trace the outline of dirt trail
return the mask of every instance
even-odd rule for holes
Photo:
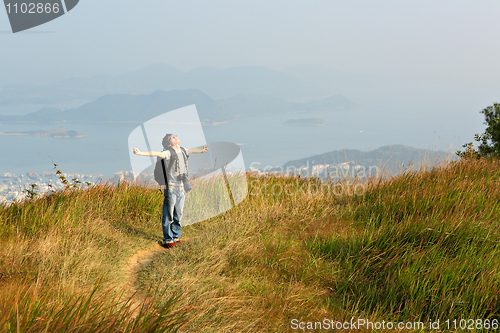
[[[139,272],[145,267],[152,262],[157,255],[162,252],[167,250],[157,244],[145,250],[140,250],[128,259],[126,270],[127,283],[126,286],[126,297],[131,299],[132,308],[136,308],[133,313],[134,317],[138,314],[141,305],[144,301],[144,299],[137,287],[137,281]]]
[[[138,283],[137,282],[139,272],[152,262],[160,253],[167,251],[175,251],[177,247],[183,246],[183,244],[177,244],[176,247],[169,249],[164,248],[158,244],[156,244],[148,249],[140,250],[129,258],[127,264],[125,271],[126,276],[125,297],[131,299],[132,308],[136,308],[133,313],[134,317],[138,314],[141,305],[145,300],[141,292],[137,287]],[[200,237],[192,237],[190,238],[182,238],[182,242],[188,241]]]

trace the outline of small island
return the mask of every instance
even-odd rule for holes
[[[288,120],[282,124],[292,126],[322,126],[326,124],[326,123],[323,119],[317,118],[304,118],[300,119],[292,119]]]
[[[205,126],[217,126],[223,124],[224,124],[235,121],[237,119],[232,119],[223,121],[215,122],[208,119],[206,119],[202,121],[201,124]]]
[[[1,135],[22,135],[39,136],[43,136],[61,139],[65,139],[82,138],[87,136],[80,131],[72,130],[63,127],[59,127],[48,130],[33,131],[15,132],[6,132],[4,133],[0,132]]]

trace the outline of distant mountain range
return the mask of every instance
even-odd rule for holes
[[[202,120],[209,123],[232,120],[241,115],[259,115],[305,113],[317,113],[357,109],[358,105],[341,95],[337,95],[322,99],[305,102],[289,102],[277,97],[259,94],[251,94],[239,95],[229,99],[215,100],[206,94],[196,89],[187,90],[157,91],[148,95],[134,95],[128,94],[106,95],[80,107],[64,111],[56,108],[44,108],[24,116],[0,116],[0,122],[7,123],[49,123],[72,122],[143,122],[166,112],[189,105],[195,104]]]
[[[292,167],[298,168],[308,166],[323,164],[337,165],[342,163],[349,162],[351,166],[358,165],[366,167],[375,166],[379,168],[385,168],[392,173],[402,170],[404,168],[415,170],[421,167],[428,167],[435,166],[443,161],[449,160],[453,157],[445,152],[410,147],[402,145],[387,145],[371,151],[362,151],[353,149],[339,150],[329,152],[297,160],[290,161],[284,164],[283,168]]]
[[[282,72],[308,82],[311,82],[329,91],[335,91],[344,93],[348,91],[353,92],[361,91],[367,89],[375,89],[377,85],[380,85],[380,76],[362,74],[348,73],[328,68],[326,66],[310,64],[301,64],[281,70]]]
[[[152,64],[138,70],[119,75],[103,75],[86,78],[72,78],[50,84],[34,86],[26,85],[7,85],[0,88],[0,106],[32,104],[43,105],[56,105],[68,102],[83,101],[90,101],[107,94],[150,94],[158,90],[175,90],[198,89],[215,99],[226,99],[242,94],[265,94],[292,101],[302,101],[327,97],[333,94],[331,90],[323,88],[314,83],[287,73],[272,70],[266,67],[258,66],[244,66],[230,68],[223,70],[207,67],[199,67],[188,72],[184,72],[165,64]]]
[[[384,106],[396,104],[401,104],[401,100],[408,104],[409,98],[415,98],[414,94],[417,90],[421,91],[422,87],[411,80],[389,76],[380,73],[376,74],[372,74],[345,72],[329,68],[325,66],[313,64],[301,64],[281,70],[281,72],[305,81],[310,82],[330,92],[343,95],[356,100],[364,105],[382,105]]]

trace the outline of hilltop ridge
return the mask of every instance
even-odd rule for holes
[[[191,239],[174,249],[149,253],[130,278],[129,262],[161,240],[160,225],[162,196],[155,190],[149,190],[124,182],[117,186],[102,183],[86,189],[61,191],[37,199],[0,208],[0,242],[0,258],[9,258],[0,262],[0,330],[7,326],[34,331],[59,331],[62,327],[89,332],[119,327],[128,331],[145,331],[145,327],[158,327],[154,331],[174,331],[171,325],[178,325],[189,331],[197,331],[201,328],[211,331],[288,331],[292,324],[320,322],[324,330],[329,325],[367,318],[372,322],[412,322],[411,332],[426,331],[434,318],[483,318],[481,324],[499,325],[500,301],[497,296],[500,283],[496,259],[500,255],[499,202],[500,161],[493,159],[462,160],[430,170],[411,171],[386,180],[370,179],[358,184],[340,183],[328,187],[314,178],[282,177],[255,177],[248,174],[248,196],[243,202],[223,214],[183,229],[183,236]],[[139,315],[126,302],[117,298],[130,283],[138,298],[149,301]],[[441,330],[455,330],[451,327],[441,326]],[[147,291],[158,290],[153,296]]]

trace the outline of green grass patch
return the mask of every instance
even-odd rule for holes
[[[180,327],[187,332],[289,332],[291,319],[306,320],[365,318],[374,321],[420,321],[454,319],[498,319],[500,311],[499,291],[500,219],[500,161],[486,160],[464,161],[430,171],[408,172],[390,179],[369,180],[361,184],[362,193],[355,195],[354,184],[339,183],[336,188],[325,186],[317,180],[291,177],[255,177],[248,174],[248,197],[235,207],[218,216],[183,227],[183,236],[189,239],[173,249],[157,252],[138,272],[133,281],[127,280],[126,268],[130,256],[152,248],[161,237],[161,211],[163,196],[158,191],[124,183],[117,187],[105,183],[83,190],[67,190],[0,209],[0,330],[65,331],[175,331]],[[219,194],[227,186],[214,178],[204,185],[193,182],[193,186],[209,186],[195,195],[186,206],[186,224],[217,213],[231,203],[229,198]],[[138,316],[130,297],[123,291],[131,284],[145,302]],[[245,195],[240,188],[235,200]]]

